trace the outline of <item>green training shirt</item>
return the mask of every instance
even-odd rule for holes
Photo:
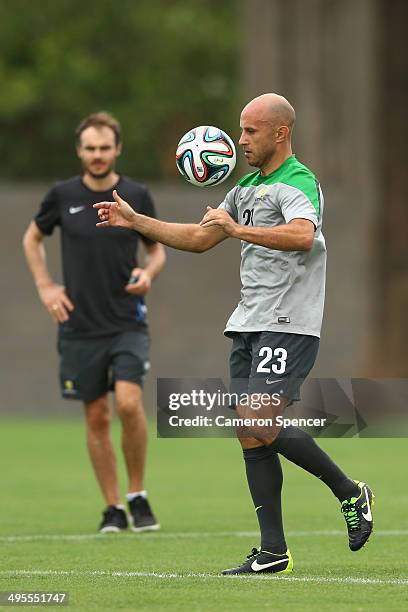
[[[315,226],[313,248],[309,251],[281,251],[268,248],[241,240],[241,300],[229,319],[224,333],[270,331],[304,334],[320,337],[324,305],[326,258],[326,248],[322,230],[323,196],[320,186],[313,173],[292,155],[282,165],[269,175],[263,177],[259,171],[244,176],[226,196],[220,207],[225,209],[237,223],[258,227],[273,227],[287,223],[297,218],[310,220]]]

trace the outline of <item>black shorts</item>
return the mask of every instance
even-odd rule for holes
[[[136,383],[142,387],[144,376],[150,366],[149,359],[150,339],[147,333],[136,331],[128,331],[117,335],[98,338],[84,339],[68,339],[60,337],[58,341],[58,349],[60,356],[60,381],[62,396],[69,399],[76,399],[89,402],[94,400],[113,389],[115,381],[122,380]]]
[[[300,399],[300,386],[314,365],[319,346],[319,338],[313,336],[290,333],[274,332],[231,332],[227,335],[232,338],[233,342],[230,358],[230,375],[231,381],[230,392],[238,394],[266,393],[271,395],[276,393],[292,402]]]

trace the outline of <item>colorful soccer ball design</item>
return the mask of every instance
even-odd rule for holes
[[[218,128],[211,126],[200,126],[192,129],[183,136],[178,145],[176,153],[176,161],[178,169],[187,181],[196,186],[205,187],[220,184],[230,175],[236,164],[236,153],[233,141],[227,134]]]

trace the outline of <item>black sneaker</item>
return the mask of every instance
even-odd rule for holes
[[[251,552],[247,557],[246,561],[240,566],[232,569],[227,569],[222,572],[223,575],[233,575],[253,573],[255,574],[264,573],[285,574],[293,571],[293,560],[289,550],[287,550],[285,554],[276,554],[260,550],[253,548]]]
[[[117,533],[127,529],[128,525],[127,517],[125,511],[115,506],[108,506],[103,513],[103,518],[99,528],[99,533]]]
[[[148,500],[144,497],[139,495],[128,503],[132,526],[131,529],[135,532],[139,532],[153,530],[158,530],[160,526],[155,517],[151,509]]]
[[[341,510],[344,515],[348,531],[349,542],[349,546],[352,551],[356,551],[362,548],[367,541],[373,529],[372,507],[374,503],[374,496],[370,488],[364,482],[355,481],[361,491],[359,496],[344,500],[341,504]]]

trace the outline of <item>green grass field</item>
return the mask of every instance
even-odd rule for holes
[[[70,609],[83,610],[244,610],[269,609],[298,611],[345,610],[349,611],[408,610],[408,569],[407,565],[408,521],[408,495],[406,481],[407,444],[405,439],[325,440],[322,444],[352,477],[367,480],[376,493],[375,532],[366,548],[354,554],[348,550],[345,527],[338,503],[322,483],[284,460],[284,511],[287,539],[295,561],[295,572],[288,577],[269,576],[219,577],[219,571],[242,560],[253,546],[258,546],[257,525],[246,484],[240,450],[235,440],[156,440],[153,426],[150,440],[147,486],[152,503],[162,525],[161,532],[149,534],[98,535],[96,531],[103,504],[87,458],[82,421],[61,419],[13,420],[2,418],[0,440],[2,460],[0,535],[0,590],[70,591]],[[121,468],[122,490],[126,490],[125,474]],[[119,429],[116,425],[113,435],[119,446]]]

